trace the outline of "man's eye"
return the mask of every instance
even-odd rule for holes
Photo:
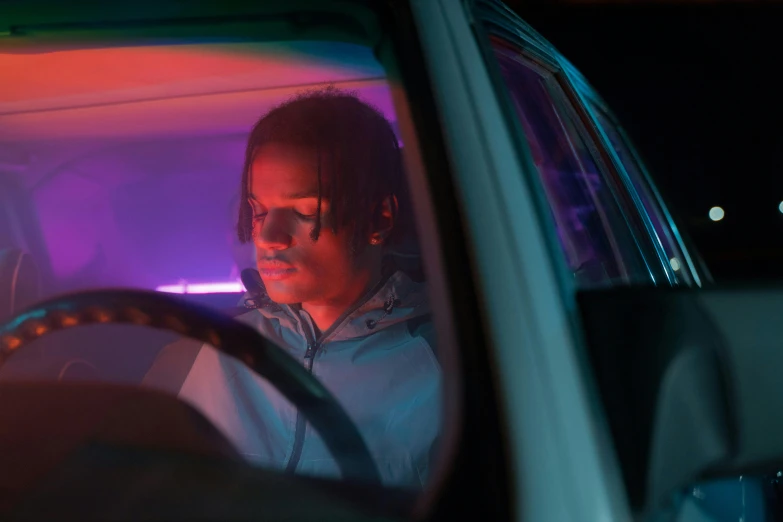
[[[263,220],[267,215],[267,213],[259,213],[253,215],[253,219],[254,221]]]
[[[304,219],[315,219],[317,215],[317,213],[316,212],[308,213],[303,213],[296,211],[294,211],[295,215],[299,218]]]

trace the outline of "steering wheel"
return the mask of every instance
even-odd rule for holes
[[[272,384],[294,405],[299,409],[321,437],[345,479],[380,484],[380,476],[375,463],[358,429],[344,410],[328,390],[310,373],[282,349],[262,336],[249,326],[217,313],[206,307],[188,302],[176,297],[155,292],[131,290],[101,290],[64,295],[35,305],[0,327],[0,367],[12,355],[30,342],[51,332],[85,325],[101,323],[123,323],[168,330],[209,344],[222,352],[239,360]]]

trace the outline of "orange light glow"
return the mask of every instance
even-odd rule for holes
[[[324,57],[320,42],[295,42],[283,44],[262,43],[196,44],[79,49],[40,53],[20,53],[0,52],[0,72],[14,81],[0,82],[0,141],[13,142],[66,136],[70,138],[122,136],[197,132],[200,128],[213,132],[244,132],[261,113],[303,88],[332,83],[343,88],[363,90],[383,110],[387,109],[384,72],[369,50],[336,50],[348,56],[347,61]]]
[[[360,75],[348,68],[315,62],[304,57],[286,53],[284,48],[252,51],[253,47],[240,44],[214,44],[209,46],[203,45],[156,46],[73,50],[36,54],[0,54],[0,68],[5,76],[15,80],[0,83],[0,113],[17,112],[43,106],[74,106],[83,103],[107,103],[122,98],[135,100],[230,91],[251,88],[260,89],[325,81],[339,81],[355,79]]]
[[[33,325],[32,324],[31,330],[32,332],[35,337],[39,337],[45,334],[49,331],[49,329],[45,324],[41,323],[37,323]]]
[[[20,347],[23,341],[18,337],[14,336],[3,336],[0,340],[7,350],[14,350]]]
[[[64,328],[73,327],[79,325],[79,320],[77,316],[71,315],[63,315],[60,319],[60,325]]]
[[[99,323],[107,323],[112,321],[113,315],[109,311],[101,309],[97,309],[92,312],[91,316],[94,320]]]

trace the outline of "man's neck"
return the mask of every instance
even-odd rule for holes
[[[358,301],[380,281],[382,273],[380,269],[371,271],[366,277],[361,279],[351,290],[346,292],[338,298],[327,301],[302,303],[302,307],[311,317],[319,333],[327,330],[347,311],[356,305]]]

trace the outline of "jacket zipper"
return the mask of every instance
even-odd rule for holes
[[[335,321],[331,327],[324,331],[318,340],[314,340],[310,323],[304,329],[307,340],[307,347],[304,358],[304,367],[311,374],[315,357],[320,349],[331,334],[340,326],[357,310],[376,294],[386,283],[393,273],[386,277],[382,278],[380,282],[359,301],[352,307],[347,310]],[[294,472],[300,460],[304,442],[306,427],[306,420],[299,410],[297,410],[295,429],[294,444],[291,455],[286,466],[286,472]]]
[[[306,427],[306,420],[299,410],[297,410],[294,443],[291,456],[286,467],[286,472],[294,472],[300,460],[304,442],[304,438]],[[317,342],[313,343],[308,340],[307,349],[304,358],[304,367],[310,373],[312,373],[312,368],[315,355],[320,347],[320,343]],[[311,336],[308,332],[308,338]]]

